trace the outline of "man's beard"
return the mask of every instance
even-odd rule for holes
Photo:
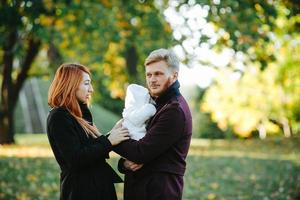
[[[171,79],[171,77],[169,77],[167,81],[163,86],[161,91],[157,94],[153,94],[150,89],[150,92],[152,97],[156,97],[156,98],[160,96],[166,92],[167,90],[173,83]]]

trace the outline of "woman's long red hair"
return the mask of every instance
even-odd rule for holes
[[[82,118],[82,113],[78,101],[76,97],[76,92],[80,85],[82,81],[84,72],[90,74],[90,72],[87,67],[79,64],[62,64],[58,69],[55,74],[54,79],[50,86],[48,93],[48,105],[52,108],[62,107],[67,109],[73,117],[74,117],[84,130],[85,132],[93,137],[97,137],[99,135],[99,131],[95,125],[90,125],[87,121]]]

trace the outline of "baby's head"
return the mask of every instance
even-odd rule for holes
[[[148,89],[146,89],[146,88],[136,84],[130,84],[127,88],[126,96],[125,101],[125,107],[129,107],[134,106],[134,107],[138,106],[139,107],[147,103],[149,103],[150,97]]]

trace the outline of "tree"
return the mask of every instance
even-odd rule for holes
[[[142,75],[138,66],[151,49],[169,45],[171,41],[169,27],[160,16],[160,12],[155,6],[153,1],[143,3],[119,1],[111,1],[103,0],[98,2],[88,1],[58,1],[54,0],[44,1],[36,0],[32,1],[22,0],[15,1],[5,0],[1,2],[0,13],[0,47],[1,90],[0,125],[0,144],[14,142],[13,114],[20,90],[30,71],[38,72],[39,66],[34,62],[41,57],[40,52],[47,52],[49,65],[56,68],[64,60],[71,62],[80,62],[91,67],[96,74],[95,78],[101,91],[108,96],[104,98],[121,98],[124,85],[128,80],[128,76],[135,78]],[[113,48],[117,52],[112,52]]]
[[[271,42],[273,46],[277,46],[273,51],[274,61],[268,62],[265,69],[261,72],[259,62],[253,63],[249,63],[242,73],[236,71],[232,69],[225,69],[219,70],[220,74],[216,80],[215,84],[210,88],[203,104],[203,109],[211,112],[215,121],[217,121],[221,127],[225,129],[229,126],[233,126],[236,133],[243,137],[249,137],[254,131],[258,131],[261,138],[265,138],[267,134],[278,133],[281,128],[285,137],[289,137],[293,134],[299,132],[299,101],[300,71],[298,67],[300,62],[299,55],[299,40],[300,36],[299,32],[289,32],[298,28],[295,22],[300,21],[299,15],[289,18],[284,14],[285,8],[282,4],[278,11],[278,16],[275,22],[276,28],[274,28],[273,38]]]
[[[278,57],[276,62],[269,63],[264,71],[260,71],[259,67],[249,66],[244,72],[243,76],[230,69],[225,69],[219,70],[219,76],[216,78],[215,83],[207,92],[202,105],[202,109],[213,114],[213,120],[217,122],[219,126],[225,130],[231,126],[240,137],[249,137],[254,131],[258,131],[261,138],[265,138],[267,134],[278,133],[281,128],[285,137],[289,137],[294,133],[299,132],[299,97],[300,92],[299,88],[300,84],[300,71],[298,67],[300,63],[299,54],[300,50],[298,46],[293,46],[291,42],[282,47],[275,56]]]
[[[59,49],[68,49],[62,52],[63,57],[67,60],[83,63],[89,66],[95,74],[94,78],[97,93],[94,99],[96,102],[118,114],[122,113],[123,103],[122,99],[124,96],[125,86],[129,83],[134,82],[144,84],[144,69],[143,62],[147,55],[154,49],[164,47],[168,47],[172,45],[171,29],[169,25],[164,19],[161,13],[162,11],[158,9],[153,1],[147,1],[143,3],[139,3],[134,1],[103,1],[102,4],[88,3],[74,3],[77,9],[68,10],[68,15],[63,22],[64,25],[58,31],[65,34],[54,38],[59,45]],[[70,42],[69,38],[73,38],[76,42]]]
[[[173,6],[178,14],[184,19],[184,23],[178,23],[175,28],[177,35],[177,40],[183,47],[186,52],[186,57],[190,60],[196,56],[200,57],[197,53],[190,55],[203,45],[207,45],[213,50],[219,52],[227,48],[232,49],[235,55],[245,54],[247,58],[246,62],[257,62],[262,70],[265,68],[268,62],[274,61],[276,50],[273,40],[274,32],[278,31],[278,19],[284,16],[289,19],[290,25],[286,31],[289,35],[293,31],[299,31],[299,22],[297,18],[300,12],[300,2],[292,0],[277,0],[273,1],[255,0],[239,0],[235,1],[229,0],[197,0],[195,1],[181,1],[170,5],[164,9],[168,9]],[[199,43],[195,42],[193,46],[183,45],[192,38]],[[205,60],[200,59],[199,61],[209,65]],[[233,61],[230,67],[235,67]],[[207,26],[210,28],[208,32]],[[264,51],[267,47],[268,51]]]
[[[278,52],[297,52],[292,44],[298,44],[297,39],[290,38],[299,38],[299,19],[300,3],[292,0],[259,1],[203,0],[197,1],[183,1],[172,4],[180,15],[184,17],[184,23],[175,28],[177,32],[176,36],[186,54],[187,61],[193,63],[197,62],[214,67],[219,72],[218,76],[204,99],[203,109],[211,113],[214,120],[218,122],[219,127],[224,129],[233,127],[238,134],[245,137],[250,136],[253,131],[259,131],[262,138],[266,132],[278,132],[278,127],[282,128],[286,136],[290,135],[292,131],[291,124],[294,119],[291,115],[297,108],[290,112],[290,104],[294,105],[298,98],[290,93],[288,88],[284,83],[277,80],[279,72],[284,68],[288,71],[284,80],[291,76],[291,71],[282,65],[288,61],[279,61],[282,57]],[[217,53],[230,49],[231,58],[224,68],[215,65],[213,61],[200,54],[203,46]],[[298,63],[295,58],[288,64],[290,69]],[[275,98],[283,99],[288,97],[289,101],[283,100],[276,103]],[[286,39],[292,41],[288,44],[283,44]],[[297,85],[297,81],[293,82],[288,86]],[[297,74],[296,69],[292,74]],[[253,95],[256,91],[257,98]]]
[[[2,74],[0,118],[0,144],[14,142],[13,136],[14,130],[13,118],[14,108],[15,108],[19,93],[28,74],[28,72],[38,53],[41,47],[43,39],[42,40],[41,33],[43,32],[44,26],[39,23],[40,16],[55,16],[56,14],[55,9],[46,7],[42,1],[11,1],[6,0],[1,1],[0,14],[0,33],[2,37],[0,41],[1,49],[1,57],[0,61]]]

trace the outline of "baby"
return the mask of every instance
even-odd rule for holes
[[[151,98],[147,89],[139,85],[135,84],[130,84],[127,89],[125,100],[125,107],[122,114],[124,120],[123,122],[123,126],[127,128],[129,130],[129,134],[132,139],[137,140],[138,140],[144,137],[146,133],[146,124],[145,122],[156,113],[156,109],[154,105],[150,103]]]

